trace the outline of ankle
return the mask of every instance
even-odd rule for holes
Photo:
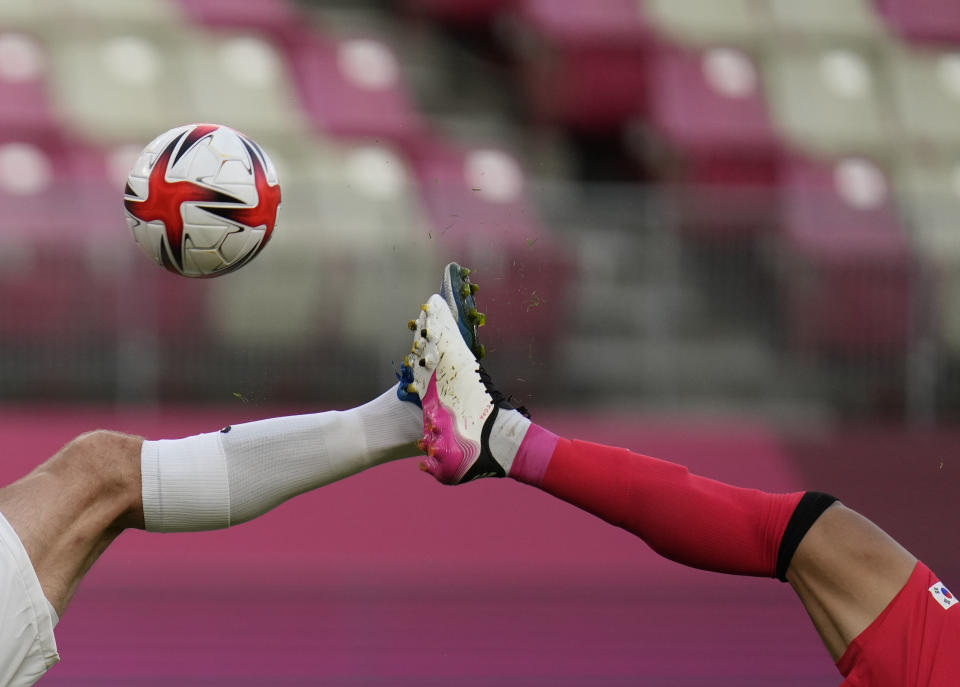
[[[552,456],[558,440],[558,436],[536,424],[531,422],[514,411],[513,414],[525,421],[527,426],[512,459],[508,472],[508,476],[525,483],[536,486],[541,484]]]

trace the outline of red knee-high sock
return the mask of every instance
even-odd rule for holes
[[[532,424],[516,456],[510,476],[535,485],[553,495],[634,533],[660,554],[682,564],[712,571],[759,576],[775,576],[781,539],[803,493],[773,494],[729,485],[689,473],[686,467],[631,452],[625,449],[558,437]]]

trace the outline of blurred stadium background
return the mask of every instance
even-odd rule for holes
[[[953,0],[47,0],[0,0],[0,433],[8,452],[0,477],[14,479],[76,433],[100,425],[168,438],[267,415],[356,405],[387,388],[410,339],[404,323],[433,289],[448,259],[471,265],[490,324],[482,332],[494,378],[554,429],[689,463],[706,474],[768,489],[819,488],[861,508],[956,585],[960,575],[956,496],[960,361],[960,5]],[[704,576],[659,561],[630,537],[513,485],[474,485],[456,495],[419,479],[411,464],[401,462],[306,497],[236,531],[191,537],[126,536],[94,573],[59,630],[64,663],[48,679],[57,684],[323,684],[826,685],[840,682],[798,605],[776,584]],[[259,140],[279,168],[284,197],[277,234],[256,262],[220,280],[192,281],[165,273],[139,255],[123,221],[120,198],[128,166],[148,139],[192,120],[228,124]]]

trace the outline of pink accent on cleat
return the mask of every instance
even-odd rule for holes
[[[446,484],[456,484],[461,480],[480,453],[481,448],[479,444],[461,436],[457,430],[453,414],[444,407],[439,398],[436,383],[436,372],[430,378],[426,392],[421,399],[426,427],[431,428],[424,436],[423,441],[433,453],[424,460],[427,471],[439,481]]]
[[[558,440],[558,436],[539,426],[531,423],[521,443],[509,473],[509,476],[519,481],[536,486],[540,485],[549,464]]]

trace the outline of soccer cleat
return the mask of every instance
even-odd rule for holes
[[[456,322],[463,339],[478,361],[485,355],[485,349],[478,339],[478,327],[485,325],[485,315],[477,311],[474,297],[479,287],[469,280],[470,269],[462,267],[457,262],[451,262],[444,269],[441,282],[440,292]],[[397,393],[399,399],[421,405],[420,398],[412,391],[410,386],[413,381],[413,372],[404,362],[396,376],[399,381]],[[407,325],[413,330],[416,322],[412,319]]]
[[[419,446],[428,453],[421,467],[443,483],[456,484],[487,476],[504,477],[510,466],[501,465],[491,453],[489,443],[491,429],[501,409],[513,410],[505,397],[493,387],[489,377],[482,369],[464,338],[458,321],[453,316],[445,298],[435,293],[422,308],[414,327],[413,351],[405,361],[413,375],[412,389],[422,400],[425,432]]]

